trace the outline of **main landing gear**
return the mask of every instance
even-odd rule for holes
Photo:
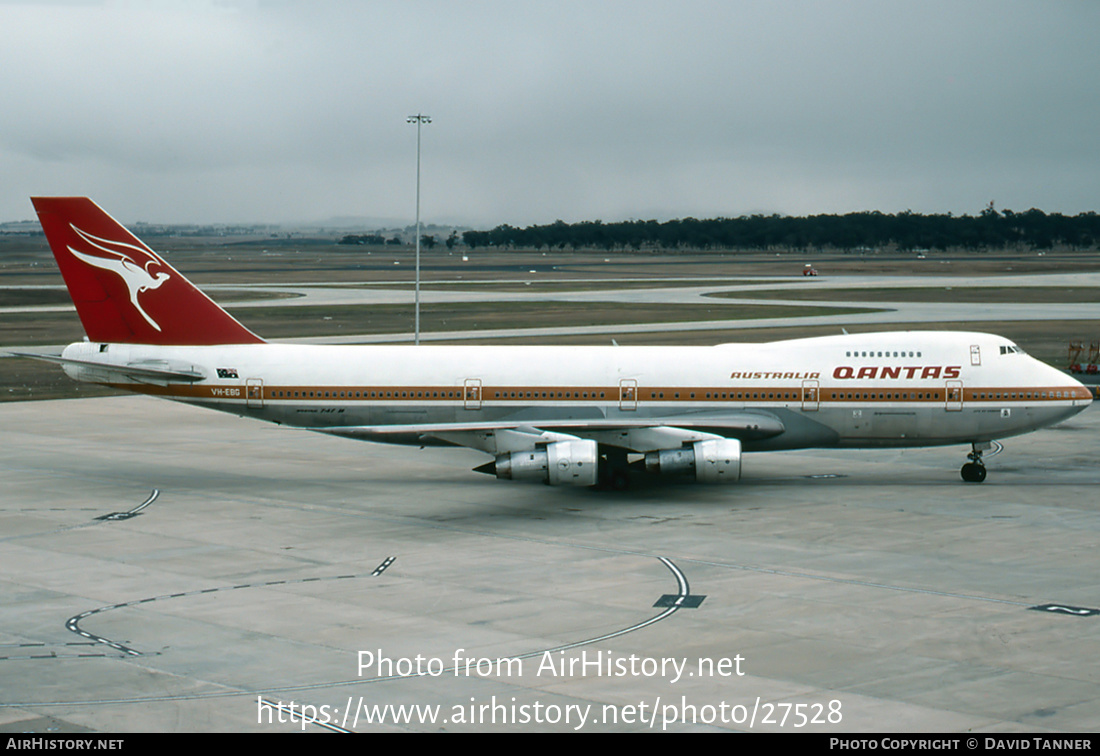
[[[987,472],[982,459],[983,452],[993,447],[990,442],[974,442],[972,445],[972,451],[968,455],[969,462],[963,465],[960,471],[962,479],[967,482],[980,483],[986,479]]]
[[[626,451],[618,449],[609,449],[600,461],[599,472],[599,481],[596,487],[603,490],[624,491],[630,488],[629,464]]]

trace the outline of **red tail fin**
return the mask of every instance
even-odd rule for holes
[[[258,343],[262,341],[199,290],[147,246],[88,198],[76,197],[31,198],[89,339],[96,342],[168,345],[204,345]]]

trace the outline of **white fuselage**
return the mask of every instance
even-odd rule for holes
[[[978,333],[940,332],[894,332],[707,347],[427,346],[333,346],[267,344],[215,346],[156,346],[84,343],[68,346],[64,358],[116,365],[151,365],[203,374],[203,381],[135,381],[107,368],[66,365],[72,377],[117,385],[133,390],[298,427],[322,429],[361,428],[360,438],[428,444],[447,435],[431,431],[436,426],[568,427],[570,434],[620,421],[693,428],[743,440],[745,450],[837,446],[913,446],[986,441],[1028,432],[1074,415],[1092,402],[1089,390],[1065,374],[1030,357],[1002,337]],[[724,428],[723,417],[738,418]],[[755,430],[750,418],[762,419]]]

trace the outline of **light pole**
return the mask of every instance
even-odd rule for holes
[[[431,117],[422,114],[410,115],[407,119],[407,123],[415,123],[417,127],[417,171],[416,194],[416,239],[415,276],[415,308],[414,331],[414,344],[419,345],[420,299],[420,248],[421,242],[420,219],[420,165],[421,125],[427,123],[431,123]]]

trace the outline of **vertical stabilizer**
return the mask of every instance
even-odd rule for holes
[[[260,343],[261,339],[242,325],[198,289],[147,246],[88,198],[78,197],[38,197],[32,201],[89,339],[96,342],[165,345],[206,345]]]

